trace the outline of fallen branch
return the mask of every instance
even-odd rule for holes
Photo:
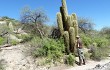
[[[11,47],[13,45],[8,44],[4,44],[6,45],[0,46],[0,48]]]

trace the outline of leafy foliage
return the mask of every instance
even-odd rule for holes
[[[85,35],[83,35],[81,36],[84,46],[88,47],[89,46],[92,44],[92,39],[89,37]]]
[[[110,42],[109,44],[109,40],[104,37],[98,36],[100,35],[93,36],[82,34],[81,36],[84,46],[88,47],[94,43],[96,43],[96,46],[99,47],[105,47],[109,46]]]
[[[75,56],[71,54],[70,53],[66,59],[66,61],[68,65],[72,65],[73,66],[75,62]]]
[[[17,45],[19,42],[15,40],[12,40],[11,43],[11,45]]]
[[[0,37],[0,44],[1,46],[4,42],[4,38]]]
[[[20,39],[22,39],[22,43],[24,43],[30,41],[32,38],[32,36],[28,34],[24,35],[26,34],[23,34],[19,35],[15,35]]]
[[[27,43],[31,45],[31,47],[38,47],[36,50],[40,47],[44,45],[43,44],[42,39],[37,36],[33,36],[33,38]]]
[[[102,34],[110,34],[110,27],[103,27],[100,32]]]
[[[109,47],[102,47],[104,48],[96,47],[95,48],[92,52],[92,55],[89,57],[94,60],[99,61],[102,59],[103,59],[108,56],[109,49],[107,48]],[[106,51],[107,52],[102,52],[102,51]]]
[[[36,56],[42,56],[47,57],[48,61],[50,61],[50,63],[53,59],[54,62],[59,60],[59,58],[60,60],[62,56],[63,58],[64,53],[63,53],[65,49],[64,48],[64,44],[62,40],[63,39],[57,40],[46,38],[47,39],[43,40],[42,44],[43,42],[43,46],[40,48],[35,50],[37,51],[34,52],[34,56],[38,57]]]
[[[96,43],[97,47],[105,47],[109,46],[109,42],[108,39],[100,37],[96,37],[98,38],[94,38],[93,42]]]

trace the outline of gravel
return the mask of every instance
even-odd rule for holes
[[[107,63],[103,65],[99,65],[101,64],[96,65],[94,68],[90,69],[87,70],[110,70],[110,62]]]

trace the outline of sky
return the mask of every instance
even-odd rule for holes
[[[98,30],[99,30],[104,27],[110,27],[110,0],[66,0],[69,14],[76,13],[78,17],[83,17],[88,18],[95,24],[94,28]],[[34,10],[34,9],[41,8],[43,9],[49,18],[49,22],[46,23],[49,25],[55,25],[56,19],[56,13],[60,11],[60,9],[59,9],[61,5],[61,0],[0,0],[0,16],[7,16],[11,18],[16,18],[14,19],[20,20],[20,13],[23,7],[29,6],[30,8]]]

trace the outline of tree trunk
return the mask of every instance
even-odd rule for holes
[[[43,34],[41,30],[39,28],[38,24],[36,24],[36,27],[40,35],[40,38],[44,39],[43,38]]]

